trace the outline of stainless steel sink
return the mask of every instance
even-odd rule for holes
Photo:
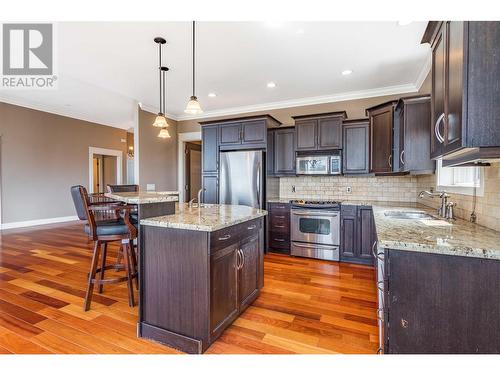
[[[430,219],[435,220],[436,218],[429,214],[425,212],[417,211],[387,211],[383,214],[386,216],[399,219]]]

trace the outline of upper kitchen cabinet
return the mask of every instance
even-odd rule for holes
[[[370,171],[374,173],[389,173],[393,172],[393,132],[394,112],[397,102],[398,101],[390,101],[367,109],[366,113],[369,118],[370,126]]]
[[[414,174],[434,173],[435,163],[430,156],[430,144],[431,100],[429,95],[410,97],[400,99],[395,109],[394,122],[394,142],[393,171],[408,172]]]
[[[296,131],[296,151],[316,151],[338,149],[342,149],[342,123],[347,117],[346,111],[337,112],[314,115],[294,116]]]
[[[202,173],[218,173],[218,159],[219,155],[218,144],[218,125],[208,125],[202,127]]]
[[[498,122],[500,115],[500,83],[500,22],[487,22],[433,21],[428,23],[421,43],[430,43],[432,50],[432,94],[431,117],[431,157],[445,159],[443,165],[461,165],[484,162],[500,157],[500,134]]]
[[[276,176],[280,176],[295,175],[295,127],[284,127],[286,128],[268,129],[267,154],[267,175]]]
[[[219,121],[202,122],[201,124],[205,126],[208,124],[218,126],[218,142],[220,150],[255,149],[267,148],[267,128],[281,125],[281,123],[268,114],[264,116],[260,116]]]
[[[368,174],[370,166],[369,165],[369,121],[366,119],[357,119],[355,120],[348,120],[343,122],[343,174]]]

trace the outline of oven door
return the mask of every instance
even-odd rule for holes
[[[310,243],[330,245],[339,246],[340,228],[340,212],[336,211],[310,210],[298,209],[292,209],[291,214],[291,236],[292,241]]]

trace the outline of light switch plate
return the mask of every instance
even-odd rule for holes
[[[147,184],[146,188],[148,192],[149,191],[154,191],[156,190],[155,185],[156,184]]]
[[[350,194],[351,192],[352,194],[352,187],[348,186],[346,189],[346,192]]]

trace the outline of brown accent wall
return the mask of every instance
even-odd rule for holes
[[[89,162],[88,158],[90,146],[123,151],[123,160],[126,161],[126,144],[120,141],[126,138],[126,131],[120,129],[8,104],[0,102],[1,167],[2,173],[1,180],[2,224],[14,222],[71,216],[75,213],[69,190],[72,185],[80,184],[88,188],[89,172]],[[125,165],[122,173],[125,179]]]
[[[140,187],[142,190],[146,189],[147,184],[156,184],[156,191],[169,190],[178,190],[177,185],[177,122],[169,119],[170,127],[168,128],[171,138],[163,139],[156,137],[161,129],[151,126],[157,114],[144,111],[139,108],[139,139],[139,175]]]

